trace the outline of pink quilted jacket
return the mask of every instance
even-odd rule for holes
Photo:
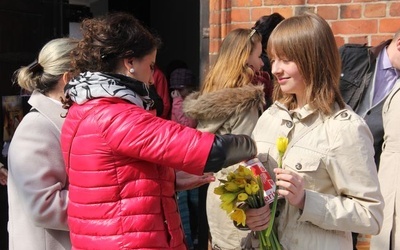
[[[175,168],[194,174],[201,174],[214,139],[214,134],[203,133],[157,117],[134,105],[117,98],[102,98],[89,101],[83,105],[75,104],[70,108],[62,130],[61,140],[63,153],[70,184],[69,193],[68,221],[70,229],[73,249],[186,249],[175,197]]]

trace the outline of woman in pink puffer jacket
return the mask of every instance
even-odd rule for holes
[[[114,13],[103,18],[89,19],[82,22],[83,37],[73,55],[72,63],[79,74],[65,87],[67,100],[65,104],[69,109],[61,134],[62,149],[70,182],[68,216],[73,249],[186,249],[182,228],[175,198],[175,192],[180,189],[191,188],[213,179],[207,175],[201,176],[204,171],[217,171],[223,167],[252,157],[257,153],[253,141],[247,136],[216,136],[210,133],[203,133],[154,116],[149,110],[162,110],[162,103],[146,86],[154,80],[152,76],[159,40],[142,27],[136,19],[128,14]]]

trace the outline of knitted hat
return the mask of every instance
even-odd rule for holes
[[[191,70],[183,68],[178,68],[171,73],[170,78],[170,88],[173,89],[181,89],[187,87],[191,87],[195,86],[194,80],[194,76]]]

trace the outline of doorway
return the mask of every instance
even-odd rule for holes
[[[203,62],[208,62],[208,37],[203,30],[208,28],[208,16],[209,0],[205,1],[197,0],[141,0],[135,1],[113,0],[108,3],[109,11],[127,11],[131,13],[140,20],[151,30],[159,35],[164,45],[159,49],[157,57],[157,64],[164,72],[168,73],[168,65],[173,61],[179,60],[186,62],[189,69],[193,71],[198,82],[202,80]]]

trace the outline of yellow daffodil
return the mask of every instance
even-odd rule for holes
[[[236,178],[236,176],[234,172],[230,172],[227,177],[227,181],[231,181]]]
[[[230,192],[236,192],[240,189],[239,187],[236,183],[232,181],[229,181],[225,183],[225,189]]]
[[[237,198],[238,198],[239,201],[246,201],[248,198],[249,197],[247,193],[240,193]]]
[[[246,183],[247,183],[246,179],[242,178],[238,178],[234,180],[232,180],[232,181],[237,184],[240,189],[246,188],[245,187]]]
[[[224,212],[225,210],[227,214],[230,214],[234,209],[235,208],[235,204],[231,202],[222,202],[220,206],[222,210],[223,208]]]
[[[251,184],[251,188],[252,194],[257,194],[257,192],[258,192],[260,188],[258,184],[256,182],[252,181]]]
[[[254,177],[252,171],[246,167],[242,165],[240,165],[237,170],[237,175],[241,177],[248,178]]]
[[[278,140],[277,138],[276,143],[277,149],[280,155],[283,155],[285,152],[287,148],[288,142],[288,138],[286,137],[278,137]]]
[[[232,193],[229,192],[225,193],[220,196],[220,200],[223,202],[232,202],[236,199],[237,195],[236,193]]]
[[[247,183],[245,186],[245,190],[248,195],[252,195],[252,188],[250,183]]]
[[[220,179],[221,185],[214,189],[214,193],[220,196],[221,203],[220,208],[224,210],[236,224],[245,226],[246,218],[245,210],[237,207],[240,204],[244,204],[250,208],[258,208],[266,205],[265,203],[263,185],[260,177],[260,173],[253,172],[251,168],[244,165],[240,165],[235,171],[228,173],[226,179]],[[268,249],[281,250],[279,242],[274,232],[270,226],[274,224],[271,218],[269,228],[258,232],[258,234],[260,241],[260,249],[263,250]],[[282,140],[277,141],[277,146],[279,153],[279,157],[281,160],[286,149],[288,142],[287,138],[282,137]],[[274,204],[273,213],[275,215],[276,208],[276,204]],[[277,164],[281,167],[281,162]]]
[[[222,194],[226,193],[226,191],[224,185],[221,185],[215,188],[214,189],[214,193],[218,195],[222,195]]]
[[[230,216],[232,220],[236,221],[239,226],[240,224],[244,226],[247,224],[245,224],[246,220],[246,216],[245,211],[239,208],[235,208],[233,212],[232,212]]]

